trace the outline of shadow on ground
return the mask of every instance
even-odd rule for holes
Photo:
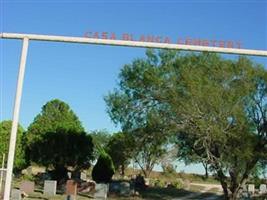
[[[152,188],[147,188],[145,191],[141,192],[142,197],[149,200],[152,199],[156,200],[157,199],[163,200],[167,200],[179,197],[182,197],[193,193],[191,192],[183,189],[169,188],[151,187]],[[197,195],[197,192],[196,193]]]
[[[169,200],[174,199],[185,198],[190,195],[190,198],[187,199],[207,199],[213,197],[212,199],[214,199],[218,200],[222,199],[221,195],[217,195],[213,193],[209,192],[204,193],[188,191],[188,190],[172,188],[162,188],[152,187],[154,188],[149,188],[142,192],[141,191],[142,198],[146,199],[147,200]]]

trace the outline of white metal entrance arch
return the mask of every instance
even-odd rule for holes
[[[258,56],[262,56],[267,57],[267,50],[261,50],[239,49],[229,48],[211,47],[203,46],[183,45],[177,44],[157,43],[134,41],[117,40],[103,39],[99,39],[80,37],[71,37],[61,36],[43,35],[29,34],[7,33],[0,33],[0,38],[5,39],[18,39],[23,40],[22,50],[21,54],[19,70],[15,100],[13,114],[12,127],[11,131],[9,149],[8,158],[6,179],[5,184],[4,196],[4,200],[9,200],[10,196],[12,177],[16,141],[18,124],[20,108],[22,92],[24,77],[26,62],[29,40],[49,41],[54,42],[60,42],[92,44],[106,45],[117,46],[140,47],[146,48],[169,49],[191,51],[198,51],[213,52],[231,54],[247,55]]]

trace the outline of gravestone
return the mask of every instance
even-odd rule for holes
[[[79,185],[78,190],[77,188],[78,192],[84,193],[87,193],[92,191],[95,190],[95,184],[97,184],[93,181],[90,181],[90,180],[86,182],[81,182]]]
[[[87,180],[87,176],[86,173],[81,172],[80,177],[81,180],[86,181]]]
[[[120,195],[125,196],[130,196],[131,194],[130,183],[128,182],[121,182],[120,185]]]
[[[72,195],[67,195],[66,198],[66,200],[76,200],[76,197]]]
[[[144,178],[145,184],[145,186],[149,186],[150,184],[150,179],[148,178]]]
[[[120,182],[116,181],[112,181],[109,185],[109,192],[111,193],[115,193],[119,194],[120,192]]]
[[[245,198],[249,198],[250,195],[249,194],[247,191],[242,191],[242,197]]]
[[[66,195],[69,195],[74,197],[74,199],[77,195],[77,183],[73,180],[68,180],[66,184]]]
[[[65,199],[70,200],[75,200],[77,195],[77,183],[73,180],[68,180],[66,184],[66,188],[65,192],[67,196],[67,198]]]
[[[46,180],[44,184],[44,195],[49,196],[55,196],[56,194],[57,185],[57,181],[47,180]]]
[[[72,173],[70,172],[68,172],[67,175],[70,180],[72,176]]]
[[[108,188],[108,184],[96,184],[95,190],[94,199],[107,199]]]
[[[34,193],[34,189],[35,185],[34,182],[28,181],[23,181],[20,186],[20,190],[21,192],[25,192],[27,194]]]
[[[259,192],[260,194],[264,194],[267,193],[267,188],[266,184],[261,184],[259,188]]]
[[[11,200],[21,200],[22,199],[21,196],[21,191],[17,189],[12,189],[11,194]]]
[[[252,194],[256,193],[255,192],[255,185],[253,184],[248,184],[248,192]]]

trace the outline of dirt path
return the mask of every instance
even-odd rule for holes
[[[197,197],[203,195],[201,194],[206,193],[213,189],[215,189],[219,191],[215,193],[213,193],[215,194],[209,197],[205,197],[205,200],[216,200],[218,199],[218,195],[221,194],[222,194],[222,190],[221,185],[215,184],[210,184],[194,183],[190,183],[190,185],[197,186],[201,186],[205,188],[201,190],[201,191],[187,195],[186,196],[172,199],[173,200],[184,200],[193,199],[197,199]]]
[[[190,183],[190,185],[201,186],[206,188],[204,190],[206,191],[216,188],[219,192],[223,192],[222,187],[220,184],[209,184],[195,183]]]

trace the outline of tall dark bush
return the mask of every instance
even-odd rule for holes
[[[101,152],[96,164],[93,169],[92,172],[92,176],[93,180],[97,183],[108,183],[111,181],[112,177],[113,176],[115,171],[112,159],[111,158],[107,153],[103,152]]]

